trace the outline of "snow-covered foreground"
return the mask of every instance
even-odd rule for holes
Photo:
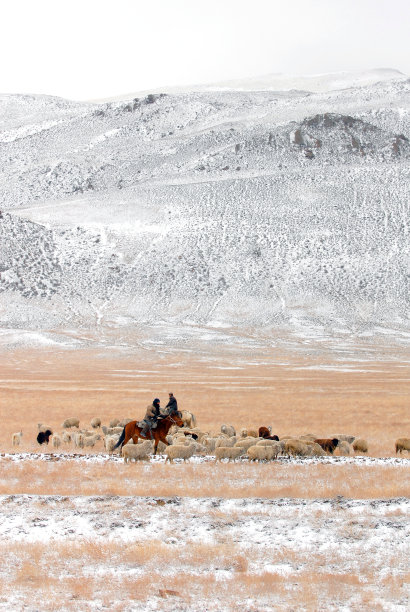
[[[38,608],[47,593],[42,609],[195,610],[281,610],[340,609],[407,610],[409,605],[408,574],[408,554],[410,542],[409,499],[371,500],[351,500],[340,497],[322,500],[269,499],[172,498],[101,496],[60,496],[4,495],[0,497],[0,547],[6,562],[1,565],[0,578],[3,584],[0,609]]]
[[[380,457],[358,456],[353,457],[339,456],[313,457],[283,457],[276,458],[275,463],[281,464],[298,465],[309,465],[322,464],[370,466],[401,466],[405,468],[410,468],[410,459],[398,457]],[[118,454],[110,455],[106,453],[92,454],[66,453],[46,453],[19,452],[15,453],[4,453],[0,454],[0,461],[4,459],[16,462],[27,461],[42,461],[47,462],[64,461],[77,463],[96,464],[123,462],[123,458]],[[214,455],[201,456],[197,455],[190,458],[188,461],[193,464],[213,462],[216,460]],[[164,463],[166,459],[166,455],[156,455],[149,458],[150,463]],[[246,455],[235,460],[238,463],[250,463]],[[183,459],[175,459],[173,463],[183,463]],[[222,463],[227,463],[227,460],[222,460]]]

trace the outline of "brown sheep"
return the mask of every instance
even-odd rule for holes
[[[402,454],[403,450],[405,450],[410,453],[410,439],[408,438],[400,438],[396,440],[395,444],[396,454],[398,453]]]
[[[271,435],[271,431],[267,427],[261,426],[259,429],[258,433],[260,438],[268,439],[273,440],[279,441],[279,439],[277,435]]]
[[[333,454],[335,449],[338,445],[339,441],[336,437],[332,439],[316,439],[314,442],[318,444],[322,447],[322,449],[328,453]]]

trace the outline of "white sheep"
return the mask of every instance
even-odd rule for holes
[[[220,438],[216,439],[215,448],[222,447],[232,447],[236,444],[237,440],[236,436],[232,436],[234,437],[226,438]]]
[[[79,419],[75,418],[76,417],[72,417],[65,420],[62,425],[62,428],[65,429],[73,427],[79,428],[79,423],[80,423]]]
[[[122,447],[122,455],[126,464],[130,461],[145,460],[153,452],[152,443],[149,439],[140,444],[130,444],[128,443]]]
[[[313,434],[308,433],[300,436],[299,439],[303,441],[309,441],[314,442],[317,438],[318,440],[318,436]],[[333,436],[336,437],[338,436]]]
[[[226,435],[231,438],[232,437],[236,435],[236,433],[235,428],[231,425],[222,424],[220,429],[222,433]]]
[[[327,454],[323,449],[318,443],[313,442],[309,447],[313,456],[327,456]]]
[[[120,427],[123,428],[129,423],[136,419],[125,418],[118,422],[116,427]]]
[[[245,451],[252,446],[256,444],[259,439],[259,438],[252,437],[248,437],[248,438],[241,439],[237,441],[234,445],[234,447],[240,447],[244,449]]]
[[[118,434],[119,435],[122,433],[123,429],[123,427],[108,427],[104,425],[101,428],[104,435],[107,436]]]
[[[64,431],[62,435],[62,441],[66,444],[67,444],[71,443],[72,439],[72,434],[65,431]]]
[[[299,456],[308,456],[312,454],[311,446],[304,441],[296,439],[288,439],[285,444],[285,450],[286,454],[290,455]]]
[[[279,442],[275,440],[265,439],[263,439],[256,442],[257,447],[258,446],[275,446],[279,444]]]
[[[12,435],[12,442],[13,446],[19,446],[23,435],[22,429],[20,432],[14,433]]]
[[[101,419],[98,417],[96,417],[92,419],[90,423],[92,428],[95,429],[101,427]]]
[[[109,453],[112,453],[116,444],[118,443],[119,437],[118,435],[113,435],[111,436],[106,436],[104,440],[104,446],[105,450]]]
[[[355,452],[363,453],[367,453],[368,451],[368,444],[366,440],[361,438],[359,438],[354,440],[353,444],[353,448]]]
[[[204,437],[202,440],[202,444],[206,447],[208,451],[212,453],[215,449],[217,438],[209,437]]]
[[[242,428],[240,431],[240,438],[246,438],[248,437],[248,433],[246,428]]]
[[[350,455],[350,445],[347,441],[343,440],[339,440],[339,442],[336,450],[338,450],[340,456],[346,456]]]
[[[246,451],[243,447],[239,446],[240,447],[219,447],[215,449],[215,463],[219,462],[223,459],[228,459],[228,461],[237,459],[239,457]]]
[[[165,449],[166,458],[165,462],[170,461],[168,462],[173,463],[173,460],[177,458],[181,458],[185,461],[194,455],[195,449],[195,444],[190,444],[189,446],[177,445],[173,444],[175,445],[169,446]]]
[[[96,434],[92,436],[86,436],[84,440],[84,445],[87,447],[94,447],[96,442],[100,440],[101,439],[101,435],[100,434]]]
[[[84,448],[85,441],[85,437],[84,434],[80,433],[76,433],[74,436],[74,446],[77,448]]]
[[[41,432],[46,432],[47,430],[52,431],[52,428],[49,426],[45,425],[41,423],[38,423],[38,431]]]
[[[280,447],[266,446],[261,446],[255,445],[248,448],[247,453],[250,460],[253,461],[271,460],[274,458],[276,458],[279,453]]]
[[[58,448],[60,447],[62,442],[61,438],[58,434],[54,434],[52,438],[52,444],[54,448]]]
[[[350,444],[354,443],[355,437],[356,436],[344,434],[332,434],[329,438],[333,439],[337,438],[340,441],[338,442],[343,441],[347,442]]]

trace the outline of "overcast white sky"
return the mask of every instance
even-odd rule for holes
[[[170,85],[183,85],[274,73],[306,74],[385,67],[395,68],[410,75],[409,23],[410,19],[410,0],[111,0],[2,0],[2,12],[0,92],[5,93],[44,93],[79,99],[97,98]]]

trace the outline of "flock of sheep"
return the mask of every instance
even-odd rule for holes
[[[172,462],[176,459],[187,460],[194,455],[214,455],[216,462],[226,459],[230,461],[246,455],[250,461],[267,461],[275,459],[280,455],[306,457],[332,455],[337,448],[340,455],[348,456],[352,453],[368,453],[368,444],[366,440],[345,434],[335,434],[330,438],[319,438],[313,434],[305,434],[297,437],[291,436],[284,436],[279,440],[278,436],[271,436],[271,428],[260,427],[258,431],[243,429],[237,434],[234,427],[230,425],[222,425],[219,432],[206,432],[196,427],[172,428],[167,437],[168,447],[160,441],[158,451],[166,454],[166,461]],[[65,420],[62,425],[63,432],[59,434],[53,433],[51,428],[39,423],[37,440],[39,444],[48,444],[51,438],[52,446],[57,449],[64,445],[73,445],[75,449],[93,448],[98,441],[102,441],[105,451],[112,453],[124,427],[132,419],[113,419],[108,426],[104,425],[98,417],[91,419],[91,429],[80,429],[80,420],[74,417]],[[125,462],[148,459],[153,451],[153,441],[139,439],[137,445],[131,440],[121,448],[121,452]],[[405,451],[410,452],[410,438],[399,438],[395,444],[396,454]],[[23,434],[21,431],[12,435],[12,446],[20,445]],[[197,422],[189,412],[185,426]]]

